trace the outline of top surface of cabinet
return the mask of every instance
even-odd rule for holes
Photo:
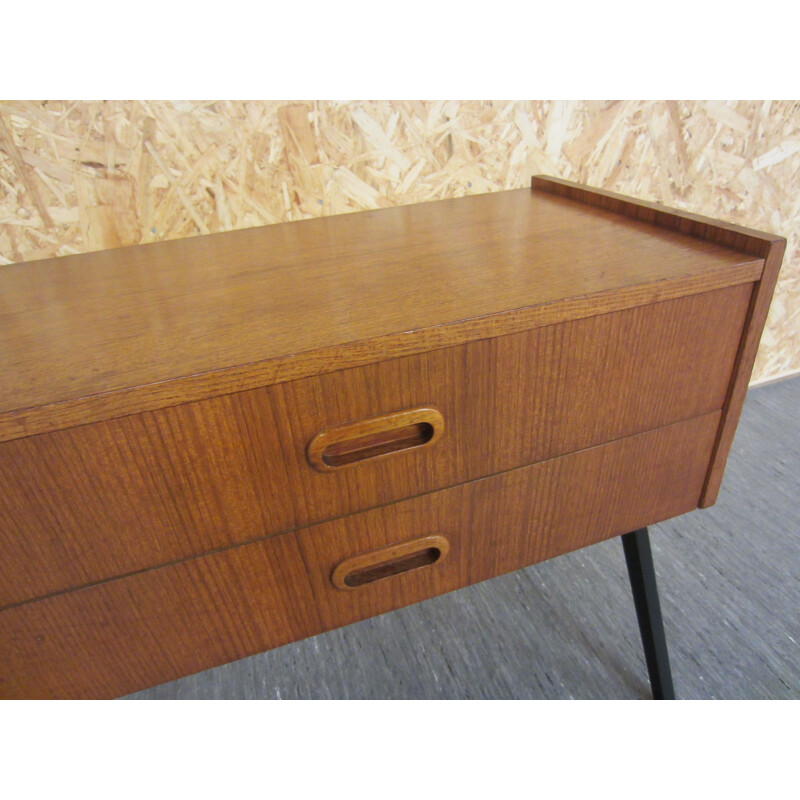
[[[756,254],[657,225],[536,188],[532,188],[338,216],[0,267],[0,440],[8,439],[420,351],[736,283],[759,278],[764,261]]]

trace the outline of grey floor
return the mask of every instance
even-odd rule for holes
[[[614,540],[339,630],[131,695],[135,699],[233,698],[406,698],[410,699],[481,698],[648,698],[649,686],[620,543]],[[680,698],[800,698],[800,377],[750,390],[717,505],[650,528],[676,691]]]

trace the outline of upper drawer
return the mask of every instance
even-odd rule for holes
[[[0,606],[120,575],[496,473],[719,409],[724,402],[751,294],[751,283],[734,287],[207,400],[0,444],[0,545],[6,566],[0,588]],[[434,409],[441,417],[429,431],[415,418],[387,433],[380,421],[341,436],[339,431],[315,438],[329,429],[417,407]],[[431,434],[430,443],[335,467],[358,456],[422,442]],[[308,460],[310,442],[321,443],[315,454],[333,468],[315,469]],[[376,437],[353,443],[352,436]]]

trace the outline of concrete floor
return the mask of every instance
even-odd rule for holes
[[[650,690],[620,542],[614,539],[502,577],[310,639],[131,695],[135,699],[196,698],[648,698]],[[717,505],[650,528],[676,693],[679,698],[800,698],[800,377],[750,390]]]

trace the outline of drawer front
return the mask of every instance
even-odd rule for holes
[[[0,607],[425,493],[721,409],[725,397],[753,285],[744,285],[426,353],[223,397],[0,444],[0,546],[7,569],[0,584]]]
[[[275,537],[0,611],[0,697],[108,697],[124,694],[394,609],[689,511],[697,506],[720,415],[715,413],[474,482]]]
[[[294,527],[285,478],[276,476],[283,459],[276,423],[263,417],[269,409],[255,403],[252,393],[199,402],[0,444],[0,557],[9,568],[0,575],[0,606],[20,601],[197,554]]]

